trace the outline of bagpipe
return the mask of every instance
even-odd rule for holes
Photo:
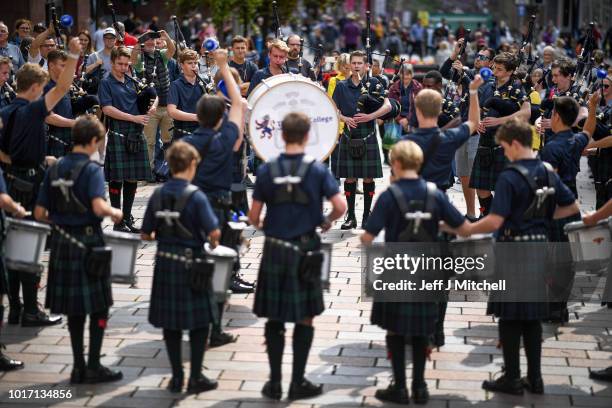
[[[4,83],[0,89],[0,90],[2,94],[2,98],[8,103],[6,104],[10,104],[12,100],[16,97],[16,93],[12,86],[7,82]]]
[[[118,25],[116,14],[113,3],[111,0],[107,0],[106,4],[109,9],[111,13],[112,24],[114,29],[115,29],[116,33],[117,40],[122,44],[124,44],[124,36]]]
[[[468,100],[468,94],[469,82],[464,70],[458,71],[455,68],[451,67],[450,72],[450,80],[445,89],[442,108],[442,112],[449,116],[451,120],[460,113],[463,106]],[[467,43],[471,30],[467,29],[464,36],[464,41],[461,46],[457,55],[457,61],[460,61],[465,53]],[[462,85],[462,91],[458,101],[456,104],[451,101],[451,95],[458,95],[458,87]]]

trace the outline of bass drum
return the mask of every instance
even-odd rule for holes
[[[285,144],[282,139],[281,124],[285,115],[291,112],[303,112],[311,118],[311,128],[308,142],[306,146],[306,153],[320,161],[326,160],[333,150],[337,142],[339,122],[336,105],[321,86],[301,75],[288,73],[274,76],[264,80],[252,91],[248,98],[248,122],[249,139],[258,157],[265,161],[277,157],[280,153],[284,152]]]

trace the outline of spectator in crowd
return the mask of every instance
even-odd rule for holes
[[[19,46],[23,38],[31,36],[32,24],[31,20],[21,18],[16,21],[14,26],[15,30],[10,40],[11,43]]]
[[[16,72],[25,62],[23,57],[18,46],[9,42],[9,31],[8,27],[4,23],[0,22],[0,57],[8,57],[11,61],[14,72]]]
[[[353,51],[357,49],[359,43],[359,39],[361,35],[361,30],[360,26],[356,23],[355,18],[352,14],[348,17],[348,21],[343,28],[342,33],[344,41],[344,51],[349,52]]]

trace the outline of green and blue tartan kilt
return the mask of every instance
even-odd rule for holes
[[[61,235],[54,229],[51,236],[48,277],[45,307],[50,309],[51,313],[71,315],[84,315],[108,310],[113,305],[110,273],[110,269],[104,278],[93,278],[88,275],[85,263],[86,251],[80,248]],[[99,246],[104,246],[104,241],[100,225],[91,227],[94,233],[87,234],[84,227],[60,227],[88,247]]]
[[[320,314],[324,311],[323,293],[320,281],[312,282],[303,282],[298,276],[301,257],[301,252],[320,249],[320,237],[314,233],[311,238],[303,241],[299,240],[285,241],[293,245],[284,245],[276,240],[266,239],[264,245],[257,281],[253,311],[255,315],[285,322],[298,322],[306,318],[311,318]]]
[[[143,126],[130,122],[114,120],[109,120],[109,128],[104,168],[105,176],[107,181],[152,181],[152,176],[148,155],[147,146],[143,131]],[[136,134],[141,140],[141,148],[139,152],[131,154],[126,151],[125,143],[128,135]]]
[[[391,332],[401,335],[408,336],[431,336],[435,331],[438,320],[439,310],[438,303],[430,302],[373,302],[370,319],[371,323]]]
[[[193,133],[200,125],[196,122],[192,122],[180,121],[174,120],[174,128],[172,137],[172,141],[179,140],[188,135]]]
[[[55,157],[59,158],[64,156],[70,152],[72,147],[72,129],[70,128],[54,127],[50,126],[48,132],[48,145],[47,154]]]
[[[479,149],[484,146],[481,143],[475,157],[470,177],[469,187],[471,188],[489,191],[494,191],[496,182],[499,175],[508,162],[504,155],[503,147],[499,146],[495,146],[493,152],[493,160],[492,165],[486,166],[482,159],[482,151]]]
[[[369,124],[361,124],[356,128],[349,130],[346,126],[343,134],[340,138],[338,148],[338,153],[334,175],[339,178],[380,178],[383,176],[382,171],[382,165],[379,147],[374,126]],[[350,155],[348,142],[349,139],[365,139],[366,145],[365,153],[361,159],[355,159]]]
[[[547,318],[550,314],[550,303],[544,302],[497,302],[489,300],[487,304],[487,314],[493,315],[502,320],[519,320],[523,321],[536,320],[541,320]],[[537,270],[533,272],[540,272],[541,264],[537,262],[528,262],[529,266]],[[509,265],[511,260],[503,259],[496,253],[496,263],[505,263]],[[540,240],[522,241],[523,242],[546,242],[546,239],[538,239]]]
[[[218,314],[211,285],[208,293],[194,291],[191,286],[190,279],[190,269],[185,268],[185,263],[156,255],[148,320],[153,326],[171,330],[189,330],[207,327],[211,323],[218,321]],[[186,247],[178,245],[158,244],[158,252],[162,251],[180,255],[184,255]],[[194,258],[205,258],[203,249],[192,249]]]

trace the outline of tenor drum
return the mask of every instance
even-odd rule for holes
[[[45,248],[46,241],[51,229],[48,225],[28,220],[20,220],[12,218],[7,218],[7,233],[4,245],[4,251],[7,268],[14,270],[38,274],[42,273],[44,268],[41,262],[42,254]]]
[[[137,254],[137,250],[142,241],[137,236],[130,233],[114,232],[104,232],[104,240],[106,244],[112,248],[111,278],[114,283],[127,283],[133,285],[136,283],[135,270],[135,263]]]
[[[232,275],[235,262],[237,258],[237,252],[231,248],[219,245],[213,249],[211,249],[209,243],[206,243],[204,248],[207,256],[214,261],[215,265],[212,281],[213,291],[218,302],[222,302],[226,300],[229,295],[229,290],[230,280]]]
[[[610,259],[612,251],[611,231],[608,220],[602,220],[593,226],[585,226],[582,221],[578,221],[567,224],[564,228],[569,240],[572,256],[574,262],[589,269],[592,267],[596,269]]]
[[[452,256],[456,258],[460,257],[479,258],[487,258],[487,265],[493,265],[495,260],[494,249],[495,240],[492,234],[476,234],[469,237],[458,237],[449,243],[449,249]],[[494,272],[493,268],[489,267],[482,270],[466,270],[465,273],[455,275],[458,277],[468,279],[477,279],[492,276]]]
[[[285,144],[282,139],[281,132],[281,123],[286,114],[292,112],[303,112],[311,118],[311,128],[305,153],[321,161],[325,160],[331,153],[335,147],[338,136],[339,122],[336,105],[321,86],[302,75],[292,73],[273,76],[264,80],[252,91],[248,98],[248,108],[247,121],[250,141],[257,155],[263,160],[273,159],[283,152]]]

